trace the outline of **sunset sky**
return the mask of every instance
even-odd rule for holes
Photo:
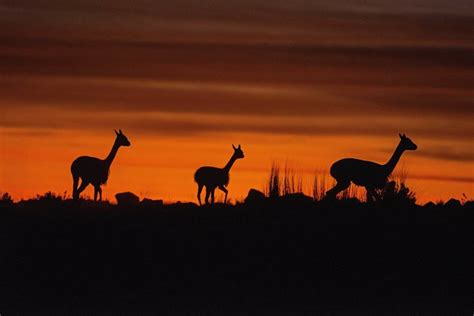
[[[115,138],[114,129],[122,129],[132,143],[131,147],[121,148],[112,166],[109,182],[103,189],[105,198],[112,200],[116,192],[131,191],[143,197],[196,202],[196,185],[193,181],[193,172],[202,165],[224,166],[232,153],[232,144],[241,144],[246,157],[236,162],[231,172],[229,196],[232,201],[244,198],[250,188],[263,189],[272,161],[286,161],[301,173],[308,188],[316,171],[327,171],[335,159],[353,157],[385,163],[398,143],[398,132],[406,133],[418,146],[418,151],[404,153],[399,164],[408,174],[407,184],[416,192],[420,202],[463,197],[474,198],[474,39],[472,31],[474,16],[471,0],[423,0],[380,1],[258,0],[197,1],[113,0],[15,0],[0,2],[0,191],[10,193],[15,199],[28,198],[47,191],[71,194],[72,182],[69,166],[76,157],[86,155],[106,158]],[[94,194],[90,186],[84,193]]]

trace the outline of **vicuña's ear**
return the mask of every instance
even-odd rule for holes
[[[238,148],[239,149],[241,149],[241,145],[239,143]]]
[[[403,137],[401,133],[399,133],[399,134],[400,139],[404,138]]]
[[[232,147],[235,151],[236,149],[236,148],[232,143]]]
[[[122,135],[123,134],[121,129],[119,129],[119,133]]]
[[[114,130],[117,136],[118,135],[120,134],[118,133],[117,130],[114,129]]]

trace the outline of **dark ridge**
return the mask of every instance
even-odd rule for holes
[[[84,200],[74,201],[52,196],[15,203],[10,201],[0,204],[0,245],[2,252],[0,283],[0,311],[6,315],[20,312],[39,314],[64,314],[82,312],[136,314],[143,312],[182,315],[206,314],[211,315],[254,313],[272,315],[312,314],[322,312],[349,313],[411,312],[446,313],[472,312],[473,257],[472,252],[473,202],[418,205],[411,204],[391,205],[361,203],[355,199],[315,202],[301,194],[268,198],[254,192],[248,202],[234,206],[220,204],[204,207],[191,203],[178,203],[169,205],[144,203],[134,206],[121,206]]]

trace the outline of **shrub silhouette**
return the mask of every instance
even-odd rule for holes
[[[41,201],[62,201],[63,199],[64,198],[60,195],[51,191],[49,191],[41,195],[37,194],[36,199],[36,200]]]
[[[377,191],[376,194],[377,200],[383,204],[395,206],[395,205],[400,206],[412,205],[416,203],[416,194],[409,189],[405,184],[405,182],[389,181],[383,189]]]
[[[13,200],[11,196],[8,192],[4,192],[0,197],[0,205],[3,206],[9,206],[13,204]]]

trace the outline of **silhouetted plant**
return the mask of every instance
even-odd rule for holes
[[[393,180],[388,182],[384,188],[377,191],[379,201],[384,204],[395,205],[408,205],[416,203],[416,194],[412,191],[406,186],[405,181]]]
[[[282,194],[285,195],[296,193],[300,193],[303,192],[303,179],[301,175],[302,174],[297,173],[294,168],[289,167],[288,163],[286,161],[284,168],[283,186],[283,190]]]
[[[315,201],[319,201],[324,199],[326,192],[328,188],[327,174],[321,171],[317,171],[313,178],[313,183],[311,195]],[[351,184],[348,189],[342,192],[340,199],[356,199],[360,201],[363,200],[363,195],[360,189],[356,185]],[[334,179],[332,185],[332,186],[336,185]]]
[[[278,164],[274,161],[271,167],[267,186],[265,190],[265,194],[269,197],[276,197],[280,196],[281,191],[280,174],[280,168]]]
[[[327,171],[319,170],[317,170],[314,175],[313,180],[313,184],[311,190],[311,195],[315,201],[319,201],[323,199],[328,188]]]
[[[283,170],[283,174],[279,171],[282,169],[279,163],[274,161],[271,166],[270,173],[268,178],[268,182],[265,188],[265,194],[269,197],[274,197],[283,196],[295,193],[303,193],[303,178],[301,174],[297,172],[294,168],[290,167],[286,161]]]
[[[317,201],[321,200],[324,196],[327,189],[326,186],[326,176],[318,171],[319,172],[316,172],[313,178],[312,194],[313,200]]]
[[[461,204],[463,204],[463,205],[469,202],[470,202],[474,201],[474,200],[468,198],[468,196],[464,193],[462,193]]]
[[[37,194],[36,199],[39,201],[62,201],[63,199],[64,198],[60,195],[50,191],[49,191],[41,195]]]
[[[13,200],[11,196],[8,192],[3,192],[5,193],[1,194],[0,200],[0,204],[3,205],[9,205],[13,204]]]
[[[356,199],[361,200],[364,198],[361,198],[361,193],[358,187],[353,184],[351,184],[348,188],[342,192],[342,199]]]

